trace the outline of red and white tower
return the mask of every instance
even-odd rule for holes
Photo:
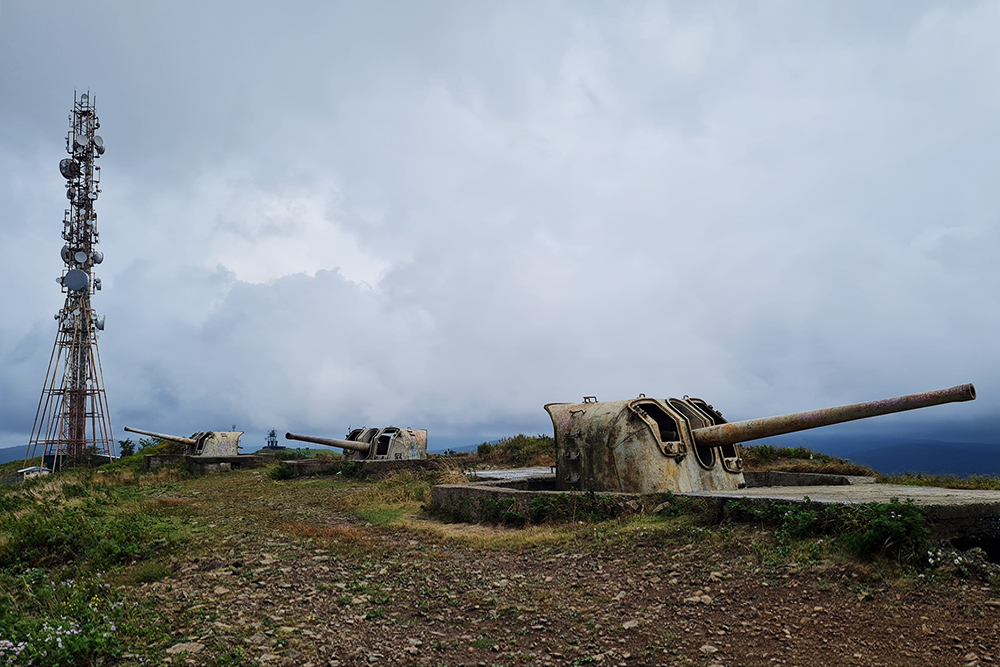
[[[59,168],[66,181],[70,208],[65,211],[62,236],[65,243],[60,253],[66,268],[57,280],[66,296],[63,308],[55,315],[58,329],[31,435],[26,460],[42,454],[44,466],[54,472],[71,467],[91,464],[97,459],[111,460],[116,455],[97,342],[97,332],[104,330],[104,316],[98,316],[91,306],[91,296],[101,289],[101,280],[93,275],[94,266],[103,262],[103,253],[95,249],[99,241],[94,203],[100,192],[100,168],[94,163],[105,151],[103,140],[96,132],[100,125],[92,99],[87,92],[75,97],[67,140],[68,157],[60,161]]]

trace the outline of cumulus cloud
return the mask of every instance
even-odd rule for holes
[[[865,3],[804,6],[679,3],[600,7],[518,4],[490,7],[397,4],[348,7],[304,3],[279,11],[267,5],[152,7],[103,6],[86,15],[70,6],[46,26],[51,10],[21,5],[0,15],[0,189],[0,231],[18,282],[0,327],[0,381],[6,442],[25,438],[55,329],[47,319],[58,307],[60,181],[56,168],[72,89],[88,85],[96,94],[107,144],[100,212],[106,288],[94,301],[110,317],[101,342],[114,421],[180,433],[236,425],[258,440],[269,427],[340,435],[348,426],[391,424],[426,427],[451,443],[548,428],[541,404],[594,394],[609,399],[638,395],[702,395],[735,419],[977,382],[978,403],[929,411],[924,421],[984,418],[996,411],[991,391],[998,387],[998,203],[995,158],[1000,138],[995,2],[961,4],[915,3],[885,14]],[[71,58],[67,34],[110,23],[92,59]]]

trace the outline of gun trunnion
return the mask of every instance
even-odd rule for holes
[[[575,404],[555,403],[544,406],[554,425],[557,452],[556,471],[556,490],[587,490],[631,493],[684,492],[737,489],[745,486],[738,443],[860,419],[947,403],[974,400],[976,391],[971,383],[947,389],[824,409],[728,423],[713,406],[698,398],[648,398],[643,395],[631,400],[599,402],[593,397],[585,397],[584,402]]]
[[[212,457],[219,457],[238,456],[240,447],[239,441],[244,432],[240,431],[220,432],[211,431],[194,433],[190,438],[186,437],[163,434],[151,431],[133,428],[125,426],[124,430],[130,432],[185,444],[185,455],[189,456]]]
[[[390,426],[381,429],[375,428],[355,428],[343,439],[326,438],[288,433],[284,434],[286,439],[313,443],[326,446],[344,449],[344,458],[348,460],[410,460],[427,458],[427,430],[423,429],[399,428]]]

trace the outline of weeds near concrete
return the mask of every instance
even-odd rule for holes
[[[758,503],[743,501],[730,501],[726,506],[727,517],[731,519],[773,526],[775,536],[780,543],[788,544],[792,541],[818,537],[834,540],[854,556],[863,560],[871,560],[880,556],[911,564],[923,563],[930,531],[925,510],[909,501],[903,502],[894,499],[889,503],[875,503],[856,505],[826,505],[810,502],[794,504],[776,502]]]
[[[927,486],[944,488],[963,489],[1000,490],[1000,477],[974,474],[966,478],[949,475],[931,475],[923,473],[905,473],[900,475],[889,476],[884,478],[885,483],[915,486]]]
[[[486,442],[479,445],[477,449],[477,455],[482,462],[517,467],[531,465],[552,465],[555,460],[555,442],[553,438],[547,435],[527,436],[522,433],[515,436],[505,438],[493,443]]]

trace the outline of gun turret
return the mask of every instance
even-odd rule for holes
[[[849,421],[952,402],[975,400],[974,386],[967,384],[948,389],[844,406],[730,423],[712,406],[699,398],[663,399],[640,397],[625,401],[598,402],[592,396],[577,404],[551,404],[544,406],[553,421],[557,450],[557,489],[608,491],[639,493],[736,489],[744,485],[738,442],[783,434]]]
[[[286,439],[306,442],[318,444],[325,446],[334,447],[366,454],[372,446],[367,443],[361,443],[353,441],[295,434],[288,432],[284,435]]]
[[[185,455],[192,456],[219,457],[239,455],[239,440],[244,432],[240,431],[220,432],[211,431],[194,433],[190,438],[159,433],[125,426],[123,430],[162,439],[185,444]]]
[[[187,445],[197,445],[197,440],[185,437],[169,435],[125,426],[124,429],[126,431],[157,438],[161,440],[167,440],[181,443]]]
[[[344,458],[350,460],[406,460],[426,458],[427,448],[427,431],[423,429],[399,428],[391,426],[380,429],[376,428],[355,428],[343,439],[326,438],[289,433],[285,434],[286,439],[295,440],[344,449]]]

